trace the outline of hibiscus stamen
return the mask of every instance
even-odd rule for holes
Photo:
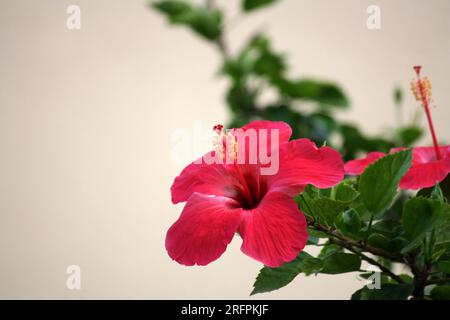
[[[213,146],[218,157],[223,160],[233,163],[237,160],[238,144],[236,138],[231,131],[227,130],[223,130],[223,125],[219,124],[213,127],[213,129],[217,134],[213,140]]]
[[[432,96],[432,90],[431,83],[428,77],[420,77],[421,66],[413,66],[417,76],[417,81],[411,82],[411,89],[413,93],[416,100],[421,102],[425,111],[427,118],[432,138],[437,160],[441,159],[440,148],[436,136],[429,106],[430,101]]]
[[[238,149],[238,145],[237,140],[230,130],[223,130],[223,125],[219,124],[213,127],[214,132],[217,134],[213,140],[213,145],[216,153],[218,157],[228,164],[233,164],[239,181],[241,193],[249,206],[253,206],[254,200],[250,189],[237,161]]]

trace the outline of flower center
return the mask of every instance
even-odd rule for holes
[[[240,203],[243,209],[249,210],[255,208],[259,203],[267,192],[266,183],[264,177],[257,174],[250,168],[242,167],[238,165],[233,165],[236,175],[238,181],[237,191],[238,191],[236,200]]]
[[[413,93],[416,100],[421,102],[426,114],[429,126],[430,131],[432,138],[437,160],[441,160],[441,155],[439,146],[437,138],[435,132],[431,114],[429,107],[429,103],[432,98],[432,88],[431,83],[428,77],[421,77],[420,73],[421,69],[421,66],[413,66],[417,76],[416,81],[411,82],[411,89]]]
[[[239,164],[237,160],[238,156],[238,144],[237,139],[233,134],[231,130],[224,130],[222,125],[218,124],[212,128],[216,134],[213,140],[213,144],[216,154],[220,159],[224,160],[224,164],[230,165],[230,170],[234,171],[233,175],[236,179],[236,199],[241,205],[243,209],[249,210],[255,208],[266,193],[266,185],[263,178],[258,173],[253,165]]]

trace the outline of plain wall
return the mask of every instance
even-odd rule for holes
[[[0,0],[0,298],[247,298],[261,264],[240,253],[240,241],[237,237],[219,260],[206,267],[183,267],[170,260],[164,249],[165,232],[182,211],[182,205],[171,205],[169,186],[184,165],[172,161],[173,142],[170,136],[178,129],[193,130],[197,120],[206,128],[228,119],[223,97],[227,82],[215,76],[220,60],[216,50],[184,28],[170,28],[162,16],[148,9],[145,0],[116,0]],[[423,64],[425,73],[432,79],[436,106],[433,110],[438,134],[442,140],[450,140],[449,112],[450,86],[449,0],[377,0],[306,1],[284,0],[270,8],[236,20],[226,37],[234,52],[255,29],[264,29],[273,39],[276,50],[286,52],[293,76],[311,76],[338,82],[351,99],[352,109],[337,115],[342,119],[358,122],[368,133],[386,132],[395,125],[392,96],[393,86],[400,85],[405,89],[404,118],[409,119],[420,107],[408,91],[410,81],[414,76],[412,65]],[[288,286],[276,292],[256,296],[256,298],[329,299],[345,299],[365,284],[355,273],[335,276],[298,277]],[[71,31],[66,28],[66,7],[75,3],[81,7],[82,30]],[[82,289],[74,292],[66,288],[66,267],[79,264],[82,272]],[[366,28],[366,7],[374,3],[381,7],[381,30],[373,31]],[[237,1],[217,1],[229,10],[231,17],[237,14]],[[427,144],[432,140],[425,136],[422,143]]]

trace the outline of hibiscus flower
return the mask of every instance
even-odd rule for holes
[[[417,147],[413,148],[413,157],[412,164],[410,168],[400,181],[399,185],[401,189],[419,189],[433,186],[445,179],[450,171],[450,146],[439,146],[435,131],[429,106],[431,98],[431,85],[430,80],[426,77],[421,78],[420,72],[422,67],[416,65],[414,68],[417,76],[417,80],[411,83],[411,88],[416,100],[421,102],[427,117],[430,133],[433,143],[433,147]],[[383,152],[371,152],[364,158],[348,161],[345,165],[345,170],[346,174],[355,175],[361,174],[365,169],[369,165],[385,155]],[[389,152],[393,153],[406,148],[394,148]]]
[[[172,203],[187,202],[179,218],[169,229],[166,236],[166,248],[170,257],[179,263],[185,265],[206,265],[220,257],[224,252],[236,233],[242,238],[242,252],[270,267],[277,267],[294,259],[304,247],[308,238],[306,219],[292,197],[302,191],[308,183],[320,188],[328,188],[340,182],[344,176],[343,162],[338,152],[329,147],[318,147],[308,139],[289,140],[292,132],[290,126],[283,122],[255,121],[243,127],[240,131],[245,134],[250,130],[256,132],[258,153],[262,137],[268,140],[268,155],[278,155],[279,165],[277,172],[273,174],[262,174],[261,169],[269,165],[258,159],[255,164],[248,160],[252,155],[251,142],[241,146],[246,155],[244,163],[238,162],[235,148],[238,143],[236,128],[223,134],[222,125],[214,128],[220,138],[215,150],[208,153],[201,158],[187,166],[175,180],[171,188]],[[227,162],[207,164],[203,159],[224,157],[231,154],[234,158],[232,163]],[[277,132],[276,141],[271,141],[273,132]],[[229,139],[233,143],[219,143]]]
[[[366,157],[349,161],[345,163],[344,170],[345,168],[345,173],[351,175],[360,175],[365,169],[368,165],[374,162],[380,158],[385,156],[385,154],[386,153],[374,151],[376,152],[371,152],[366,155]]]
[[[399,186],[402,189],[418,189],[431,187],[445,179],[450,171],[450,146],[439,146],[440,156],[439,160],[436,155],[434,147],[417,147],[412,149],[413,157],[412,164],[410,168],[400,181]],[[383,152],[371,152],[364,158],[348,161],[345,165],[345,173],[351,175],[360,175],[365,169],[369,165],[385,155]],[[392,153],[405,149],[403,148],[396,148],[391,150]]]

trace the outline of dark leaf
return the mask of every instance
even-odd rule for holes
[[[450,261],[440,261],[437,266],[437,268],[438,270],[447,274],[450,274]]]
[[[406,150],[391,154],[379,159],[374,163],[368,166],[360,177],[359,184],[359,190],[362,201],[368,210],[374,215],[379,216],[387,210],[391,204],[396,194],[399,181],[410,167],[412,158],[412,154],[410,150]]]
[[[394,91],[394,101],[397,106],[400,106],[402,102],[403,98],[403,93],[400,87],[396,87]]]
[[[278,0],[243,0],[243,4],[242,4],[244,12],[245,11],[251,11],[260,8],[264,7],[273,3],[277,1]]]
[[[414,286],[410,284],[383,284],[380,289],[370,289],[366,286],[359,290],[354,293],[351,298],[353,300],[405,300],[413,293]]]
[[[349,106],[349,101],[340,88],[334,84],[307,79],[303,80],[291,81],[286,80],[279,82],[278,85],[282,93],[292,98],[299,99],[310,100],[321,104],[345,108]]]
[[[303,272],[307,273],[315,272],[315,268],[320,269],[322,265],[320,260],[303,251],[299,255],[296,259],[277,268],[271,268],[266,266],[261,269],[253,286],[254,288],[251,295],[276,290],[289,284],[299,273]]]
[[[176,24],[189,26],[194,31],[206,39],[211,40],[215,40],[219,37],[221,32],[222,14],[219,10],[212,10],[199,6],[193,6],[185,1],[175,0],[166,0],[164,1],[159,1],[152,4],[155,9],[167,15],[170,22]]]
[[[353,209],[349,209],[339,214],[336,219],[335,222],[336,227],[345,235],[357,235],[361,227],[361,222],[359,214]]]
[[[444,198],[449,199],[450,199],[450,175],[448,175],[443,181],[439,183],[439,187],[441,191]],[[417,195],[420,196],[422,196],[431,197],[433,192],[435,189],[435,187],[431,187],[429,188],[425,188],[420,190]]]
[[[361,259],[356,255],[348,253],[337,252],[337,253],[332,254],[327,257],[323,260],[324,268],[319,272],[327,274],[337,274],[356,271],[360,271]]]
[[[433,299],[438,300],[450,300],[450,285],[440,285],[442,286],[437,286],[432,289],[431,294],[430,294]]]
[[[411,243],[402,250],[403,253],[407,252],[416,246],[424,237],[426,233],[439,225],[447,219],[450,215],[450,206],[444,203],[430,199],[418,197],[408,200],[405,204],[402,220],[405,231],[405,235]]]
[[[412,126],[408,127],[400,128],[397,132],[398,139],[399,141],[399,145],[403,146],[404,147],[408,147],[415,143],[421,136],[422,135],[422,131],[419,127],[415,126]]]

